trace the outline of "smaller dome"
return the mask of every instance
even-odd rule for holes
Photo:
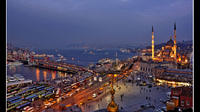
[[[172,46],[174,45],[174,42],[171,38],[167,43],[167,45]]]

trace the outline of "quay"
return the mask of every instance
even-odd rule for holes
[[[19,85],[26,84],[30,84],[28,83],[32,84],[32,80],[27,79],[27,80],[20,81],[16,82],[7,83],[8,88],[10,86]]]

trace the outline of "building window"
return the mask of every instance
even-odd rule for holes
[[[173,90],[173,94],[176,95],[179,93],[175,91],[174,92]]]
[[[181,106],[184,106],[184,100],[181,101]]]
[[[188,101],[185,103],[188,105],[190,105],[190,102]]]

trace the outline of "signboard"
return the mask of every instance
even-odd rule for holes
[[[102,77],[99,77],[99,82],[102,82]]]
[[[94,81],[97,81],[97,77],[94,77]]]

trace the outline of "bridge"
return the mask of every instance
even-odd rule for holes
[[[79,71],[84,71],[89,72],[93,74],[96,74],[96,72],[92,70],[90,70],[84,67],[79,66],[66,63],[62,62],[58,62],[46,60],[40,59],[32,59],[31,62],[32,63],[31,66],[42,68],[53,70],[58,71],[70,73],[75,73]]]

